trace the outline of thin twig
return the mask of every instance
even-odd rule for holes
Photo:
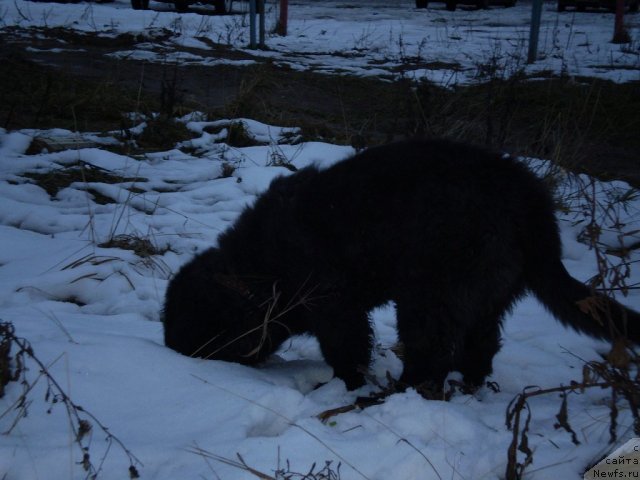
[[[348,461],[341,455],[315,434],[306,428],[298,424],[294,421],[270,407],[260,404],[254,400],[232,391],[222,386],[211,383],[205,379],[196,375],[192,374],[192,376],[206,384],[225,392],[231,395],[241,399],[272,413],[278,417],[286,421],[290,426],[298,428],[315,440],[328,450],[334,455],[351,468],[363,478],[369,480],[369,478],[355,466]]]
[[[30,343],[26,339],[16,336],[13,324],[4,321],[0,326],[0,336],[19,348],[14,357],[17,364],[12,380],[16,381],[20,379],[23,386],[23,392],[15,403],[2,413],[1,418],[13,409],[18,408],[19,412],[11,428],[5,433],[9,433],[25,415],[30,402],[26,397],[43,376],[47,382],[45,401],[50,402],[52,406],[57,403],[63,403],[66,409],[74,435],[74,441],[82,452],[83,459],[80,463],[87,473],[87,478],[95,479],[100,472],[105,459],[113,443],[117,444],[129,459],[129,478],[140,478],[136,465],[143,466],[140,461],[124,444],[119,438],[112,434],[106,426],[92,413],[74,402],[49,371],[49,366],[45,365],[36,355]],[[83,444],[84,437],[92,428],[91,424],[83,416],[89,418],[105,434],[108,445],[106,452],[101,460],[97,469],[90,460],[89,448]],[[26,377],[25,356],[38,366],[38,377],[32,382],[27,381]]]

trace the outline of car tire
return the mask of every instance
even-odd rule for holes
[[[516,0],[507,0],[505,4],[505,8],[510,8],[515,6],[516,4]]]
[[[184,13],[188,11],[189,4],[188,1],[184,0],[175,0],[174,3],[175,8],[177,12]]]
[[[428,4],[428,0],[415,0],[416,8],[427,8]]]
[[[564,2],[562,0],[558,0],[557,7],[557,11],[559,12],[563,12],[566,10],[566,6]]]
[[[640,2],[631,2],[629,6],[629,12],[634,12],[632,13],[638,12],[639,8],[639,4]]]
[[[446,3],[446,10],[451,11],[455,11],[457,6],[456,1],[454,0],[447,0]]]
[[[131,5],[134,10],[139,10],[143,9],[143,7],[142,0],[131,0]]]
[[[479,9],[487,9],[488,7],[488,0],[476,0],[476,7]]]

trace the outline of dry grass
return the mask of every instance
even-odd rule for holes
[[[55,197],[59,191],[75,183],[81,183],[83,184],[94,183],[117,184],[125,182],[146,182],[147,179],[140,177],[125,177],[117,175],[110,171],[81,161],[74,164],[44,172],[26,172],[21,176],[31,179],[37,185],[44,189],[51,197]],[[92,190],[96,203],[113,203],[115,200],[100,194],[96,191]]]

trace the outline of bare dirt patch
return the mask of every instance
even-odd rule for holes
[[[123,114],[129,112],[160,112],[169,117],[199,109],[213,118],[249,117],[275,124],[301,127],[306,139],[320,139],[362,147],[413,136],[448,136],[507,150],[513,153],[540,156],[601,177],[624,179],[640,187],[640,84],[617,84],[593,79],[557,78],[530,79],[517,77],[506,80],[488,77],[482,84],[448,90],[423,82],[411,82],[399,74],[396,79],[334,75],[294,70],[228,47],[208,42],[209,49],[184,49],[189,53],[204,57],[252,61],[252,65],[178,65],[174,63],[153,63],[109,55],[124,48],[134,49],[139,42],[162,44],[172,33],[162,30],[146,32],[142,39],[129,34],[114,37],[85,34],[59,29],[13,29],[0,31],[3,48],[0,58],[8,74],[0,76],[0,126],[10,129],[59,127],[96,131],[124,128]]]

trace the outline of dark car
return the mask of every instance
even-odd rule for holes
[[[223,14],[231,11],[233,0],[157,0],[166,3],[173,3],[178,12],[187,12],[189,5],[196,3],[204,3],[213,5],[217,13]],[[144,9],[148,9],[149,5],[149,0],[131,0],[132,8],[137,10]]]
[[[577,11],[582,12],[589,8],[592,9],[606,9],[613,12],[616,8],[616,0],[558,0],[557,7],[558,12],[563,12],[568,7],[574,7]],[[640,4],[640,0],[625,0],[625,5],[629,10],[631,12],[637,12]]]
[[[427,8],[429,1],[444,2],[447,10],[454,12],[459,4],[476,6],[479,9],[483,9],[487,8],[491,5],[502,5],[506,7],[512,7],[516,4],[516,0],[416,0],[416,8]]]

